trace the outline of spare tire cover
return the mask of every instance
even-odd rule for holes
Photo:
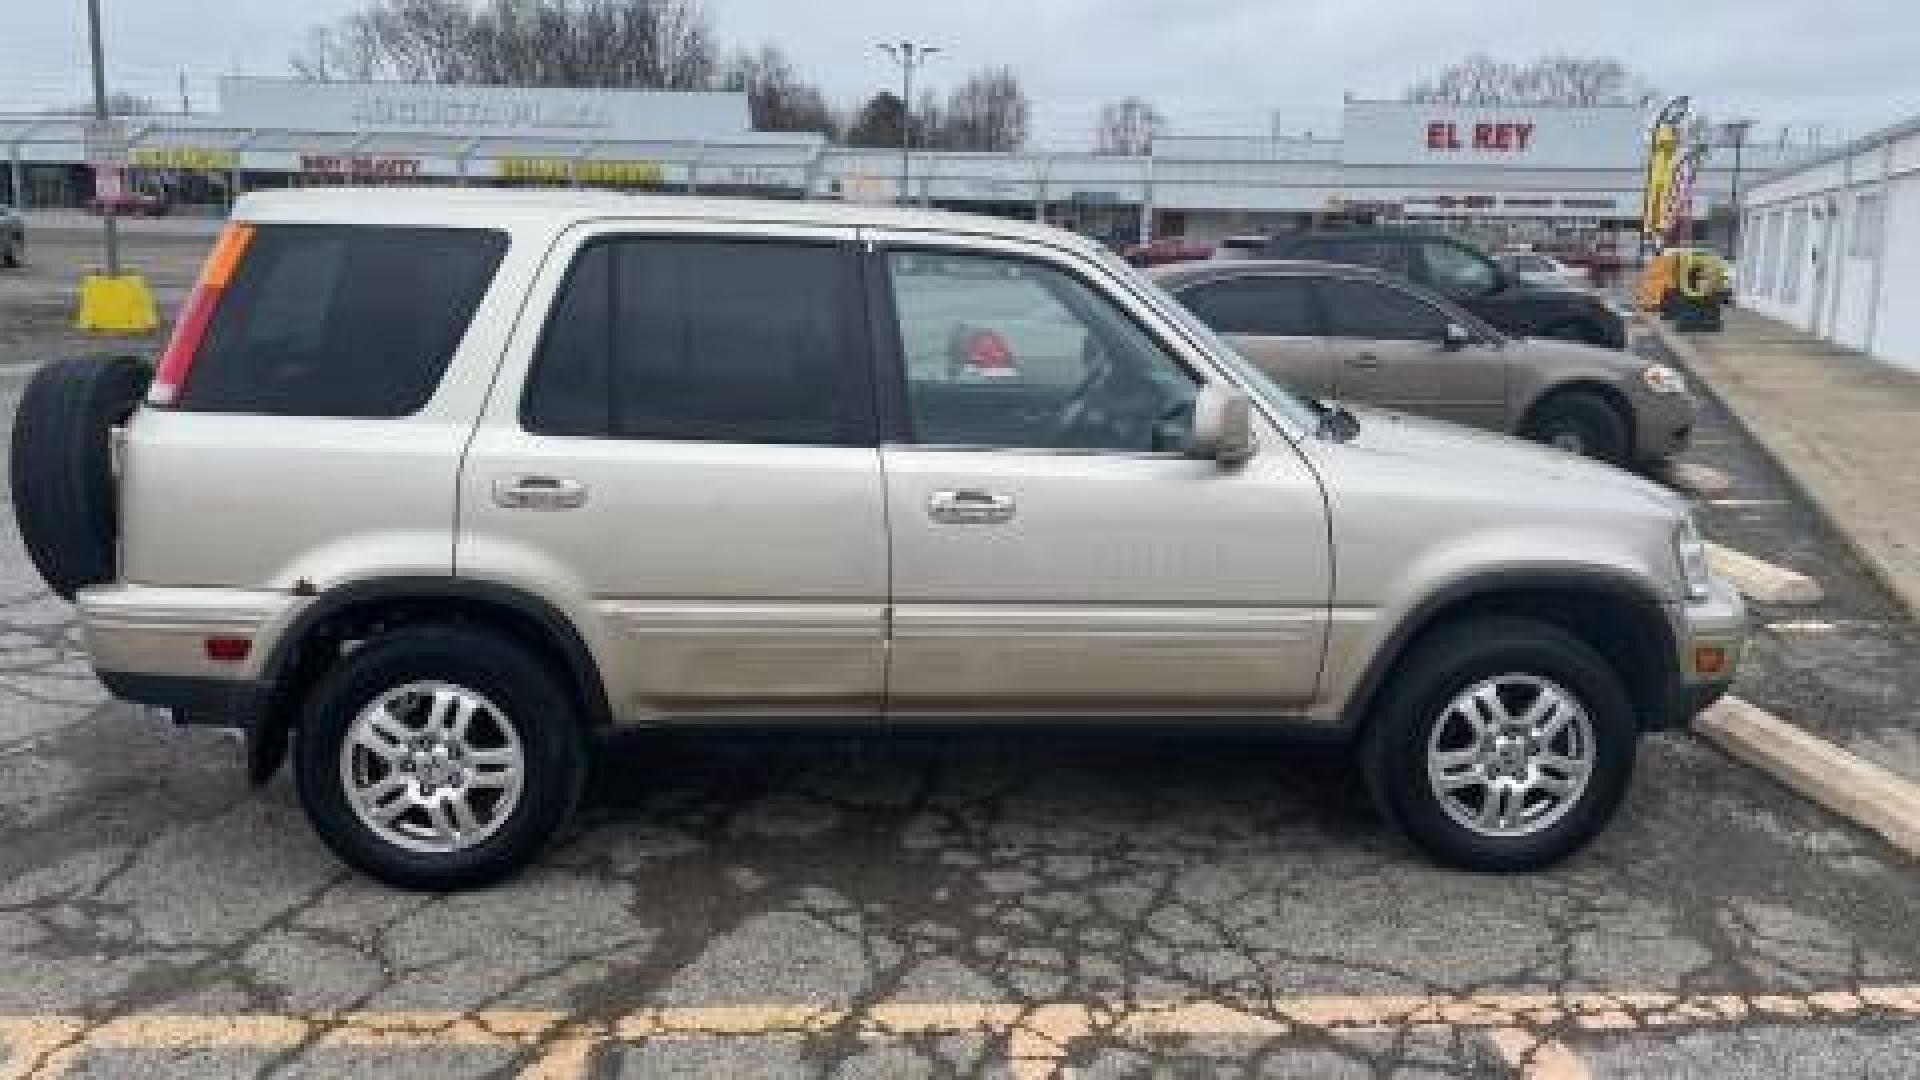
[[[126,419],[145,394],[152,370],[132,357],[93,357],[64,358],[44,363],[31,378],[20,401],[12,433],[10,469],[11,494],[16,520],[29,556],[48,587],[67,600],[81,587],[115,580],[118,531],[117,488],[112,459],[112,429]]]

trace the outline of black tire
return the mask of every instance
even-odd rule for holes
[[[1541,336],[1551,339],[1598,346],[1603,346],[1607,344],[1606,336],[1600,327],[1584,319],[1569,319],[1550,325],[1542,332]]]
[[[570,817],[582,793],[587,771],[587,745],[578,709],[547,662],[514,639],[486,629],[451,625],[425,625],[392,630],[353,651],[324,675],[307,698],[295,744],[296,781],[302,804],[321,839],[342,860],[382,882],[404,889],[446,891],[489,884],[515,873],[539,855]],[[492,834],[471,846],[448,852],[416,852],[379,835],[353,808],[342,773],[342,750],[354,722],[364,708],[385,693],[418,682],[445,683],[480,694],[511,721],[525,762],[517,802]]]
[[[112,466],[111,431],[128,417],[145,393],[152,374],[142,363],[128,357],[83,357],[49,361],[37,370],[24,391],[15,418],[11,444],[10,483],[15,515],[28,554],[47,585],[62,598],[71,599],[78,588],[115,580],[118,527],[117,489]]]
[[[1638,726],[1635,712],[1616,672],[1590,646],[1548,623],[1513,617],[1483,617],[1445,627],[1417,645],[1398,668],[1374,709],[1360,747],[1365,777],[1377,806],[1417,847],[1442,864],[1473,871],[1516,872],[1544,868],[1581,849],[1611,820],[1629,786],[1637,747]],[[1586,786],[1561,815],[1534,832],[1515,836],[1485,836],[1450,817],[1427,774],[1427,751],[1434,729],[1455,696],[1491,677],[1520,674],[1550,680],[1577,701],[1590,720],[1592,763]]]
[[[1631,456],[1632,442],[1627,420],[1613,404],[1595,392],[1571,390],[1552,395],[1534,408],[1522,432],[1528,438],[1624,468]]]

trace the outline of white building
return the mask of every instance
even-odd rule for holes
[[[1780,319],[1834,342],[1920,370],[1920,308],[1910,300],[1920,289],[1920,118],[1915,118],[1765,178],[1745,193],[1736,286],[1740,305]]]
[[[1205,239],[1302,223],[1331,214],[1450,224],[1519,240],[1574,233],[1629,237],[1638,224],[1648,114],[1638,107],[1471,108],[1349,100],[1338,137],[1163,137],[1150,157],[1120,157],[1038,150],[1009,154],[915,152],[903,192],[899,152],[832,147],[820,135],[755,132],[744,94],[307,82],[282,78],[228,77],[219,82],[220,111],[211,115],[146,117],[128,121],[133,186],[164,190],[178,201],[219,205],[239,191],[293,184],[344,183],[561,184],[784,197],[894,199],[1060,222],[1116,241],[1154,234]],[[76,205],[92,187],[84,118],[0,115],[0,193],[31,205]],[[1732,157],[1720,150],[1701,174],[1692,211],[1701,220],[1728,203]],[[1783,164],[1791,152],[1778,147],[1748,147],[1744,164],[1755,175]]]

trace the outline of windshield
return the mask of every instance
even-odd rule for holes
[[[1256,365],[1248,361],[1190,312],[1155,281],[1107,251],[1101,249],[1096,256],[1111,270],[1150,296],[1161,310],[1177,321],[1206,348],[1209,353],[1235,373],[1241,383],[1286,421],[1302,431],[1313,431],[1317,428],[1319,411],[1310,399],[1275,380]]]

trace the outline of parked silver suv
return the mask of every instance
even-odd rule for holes
[[[446,889],[498,878],[532,859],[574,809],[597,735],[616,728],[828,721],[1286,726],[1349,738],[1384,813],[1441,861],[1494,871],[1538,867],[1577,849],[1610,818],[1627,787],[1639,733],[1680,723],[1725,688],[1743,645],[1741,604],[1706,568],[1698,535],[1677,500],[1633,476],[1520,442],[1402,416],[1339,410],[1294,396],[1242,360],[1155,286],[1088,242],[1055,230],[981,218],[856,207],[583,194],[336,190],[248,195],[221,236],[155,370],[116,360],[49,363],[27,389],[15,433],[13,493],[27,547],[52,586],[77,598],[94,667],[113,692],[194,722],[244,727],[254,779],[270,776],[291,744],[299,793],[322,838],[347,861],[395,885]]]

